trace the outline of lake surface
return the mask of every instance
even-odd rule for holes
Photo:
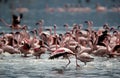
[[[8,0],[8,2],[7,3],[1,2],[0,5],[0,18],[6,19],[5,20],[9,23],[11,23],[11,15],[13,14],[12,10],[19,7],[23,7],[28,8],[29,11],[23,14],[25,16],[24,17],[21,23],[23,25],[28,25],[30,31],[31,30],[38,27],[35,24],[38,20],[43,19],[44,19],[44,28],[51,27],[55,24],[57,25],[57,33],[63,33],[65,32],[65,28],[62,26],[66,23],[67,23],[71,26],[69,27],[72,28],[73,23],[82,24],[85,29],[87,27],[84,21],[89,20],[94,21],[93,28],[97,29],[107,23],[111,26],[118,27],[116,26],[120,25],[120,12],[112,12],[109,10],[106,12],[96,12],[95,7],[95,3],[99,3],[98,2],[102,5],[107,7],[109,9],[115,4],[120,4],[120,2],[119,0],[115,0],[115,2],[112,2],[112,0],[91,0],[91,2],[90,3],[86,3],[85,0],[12,0]],[[44,54],[42,57],[42,59],[35,59],[34,55],[27,58],[24,58],[19,55],[10,55],[5,53],[5,54],[0,55],[0,78],[58,78],[56,77],[61,78],[120,78],[120,58],[108,59],[109,58],[93,57],[96,59],[92,62],[90,62],[86,65],[83,63],[79,61],[79,63],[81,67],[77,70],[76,71],[75,64],[75,60],[72,56],[71,59],[71,64],[67,67],[69,68],[64,69],[64,67],[68,61],[64,59],[60,59],[50,60],[48,59],[49,55],[48,54]],[[81,12],[74,13],[66,12],[61,12],[63,13],[58,12],[54,12],[50,13],[45,11],[45,6],[48,5],[51,7],[55,8],[56,7],[63,7],[65,3],[74,4],[72,5],[79,4],[78,1],[80,1],[81,5],[83,6],[92,8],[92,11],[87,13]],[[0,31],[10,32],[11,30],[5,26],[1,23],[0,24]],[[15,14],[18,14],[16,11]]]
[[[108,59],[109,58],[93,57],[95,58],[93,62],[90,62],[86,64],[88,65],[83,65],[85,64],[79,61],[78,62],[80,66],[81,67],[76,70],[75,63],[75,60],[72,56],[71,59],[71,63],[66,69],[65,66],[68,62],[68,60],[62,59],[58,59],[50,60],[46,57],[48,57],[48,54],[43,55],[42,58],[43,59],[35,59],[35,57],[33,56],[27,58],[23,58],[19,55],[10,55],[6,53],[2,55],[2,59],[0,59],[0,77],[3,78],[57,78],[55,77],[62,78],[119,78],[120,76],[120,67],[119,69],[120,62],[120,58]]]

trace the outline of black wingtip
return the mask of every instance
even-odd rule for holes
[[[120,27],[120,25],[116,27],[119,29]]]
[[[14,13],[12,16],[13,19],[16,19],[17,17]]]
[[[34,24],[36,25],[40,24],[38,23],[38,22]]]
[[[86,23],[88,23],[88,21],[83,22]]]
[[[54,57],[50,57],[47,59],[54,59]]]
[[[21,19],[23,18],[23,14],[21,12],[20,15],[19,15]]]

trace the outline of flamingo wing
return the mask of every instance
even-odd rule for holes
[[[58,57],[68,54],[74,54],[72,51],[66,48],[59,48],[51,54],[49,58],[50,59],[58,58]]]
[[[90,55],[87,53],[83,53],[80,55],[79,56],[77,59],[83,62],[90,62],[94,60],[94,58]]]

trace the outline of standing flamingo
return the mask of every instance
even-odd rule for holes
[[[54,35],[52,37],[50,48],[51,51],[53,52],[58,48],[60,47],[60,41],[59,43],[58,38],[59,38],[56,32],[56,24],[54,24]]]
[[[93,51],[90,49],[91,50],[84,49],[83,51],[80,45],[78,45],[78,47],[77,45],[75,49],[76,51],[75,50],[76,56],[76,60],[77,58],[76,63],[78,59],[79,60],[82,62],[84,62],[85,66],[87,62],[90,62],[94,60],[93,56],[92,56],[87,52],[89,51]]]
[[[70,54],[75,56],[75,53],[69,49],[67,48],[66,48],[63,47],[59,48],[53,52],[52,53],[49,58],[50,59],[58,58],[58,57],[62,56],[66,56],[66,57],[68,60],[69,61],[65,67],[67,67],[71,62],[68,55]],[[76,62],[76,66],[80,66],[77,64]]]
[[[38,25],[39,25],[38,31],[39,33],[38,32],[39,36],[43,30],[43,28],[44,20],[40,20],[35,24]]]
[[[90,62],[93,61],[94,58],[90,55],[87,53],[81,52],[83,53],[77,53],[82,49],[78,46],[76,46],[76,52],[71,51],[70,49],[66,48],[63,47],[59,48],[50,55],[49,59],[52,59],[57,58],[61,56],[64,56],[64,54],[67,58],[69,62],[68,63],[65,67],[67,67],[71,62],[68,55],[70,54],[74,56],[75,56],[76,60],[76,68],[79,67],[77,60],[79,60],[85,63],[86,65],[86,62]]]
[[[18,48],[13,47],[15,46],[15,40],[17,44],[17,42],[14,38],[14,35],[12,34],[5,34],[4,33],[3,38],[1,41],[1,50],[2,48],[3,52],[7,52],[11,54],[20,53],[20,50],[19,52]]]
[[[24,54],[24,57],[27,57],[27,54],[30,54],[30,50],[31,46],[27,43],[24,43],[23,46],[19,47],[19,50],[22,51],[20,52]]]
[[[36,56],[36,60],[38,57],[40,60],[41,55],[45,53],[47,50],[47,49],[44,44],[44,41],[41,40],[40,39],[38,44],[36,44],[36,47],[33,47],[33,51],[34,51],[33,55]]]

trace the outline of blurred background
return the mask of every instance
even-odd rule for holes
[[[87,28],[84,22],[84,21],[89,20],[93,21],[94,24],[93,25],[96,29],[102,26],[106,23],[107,23],[111,26],[117,27],[116,26],[120,25],[120,0],[0,0],[0,18],[2,18],[7,22],[10,24],[11,24],[12,18],[12,14],[20,15],[19,14],[19,13],[23,13],[23,18],[21,22],[22,25],[26,25],[31,29],[38,27],[35,24],[38,20],[43,19],[44,21],[44,27],[49,27],[54,25],[55,24],[56,24],[59,30],[61,30],[60,29],[64,31],[64,29],[63,25],[67,23],[72,27],[72,26],[74,23],[79,24],[83,24],[83,27]],[[3,25],[5,24],[0,23],[0,30],[9,30],[9,28],[7,28]],[[97,7],[98,6],[100,7]]]

